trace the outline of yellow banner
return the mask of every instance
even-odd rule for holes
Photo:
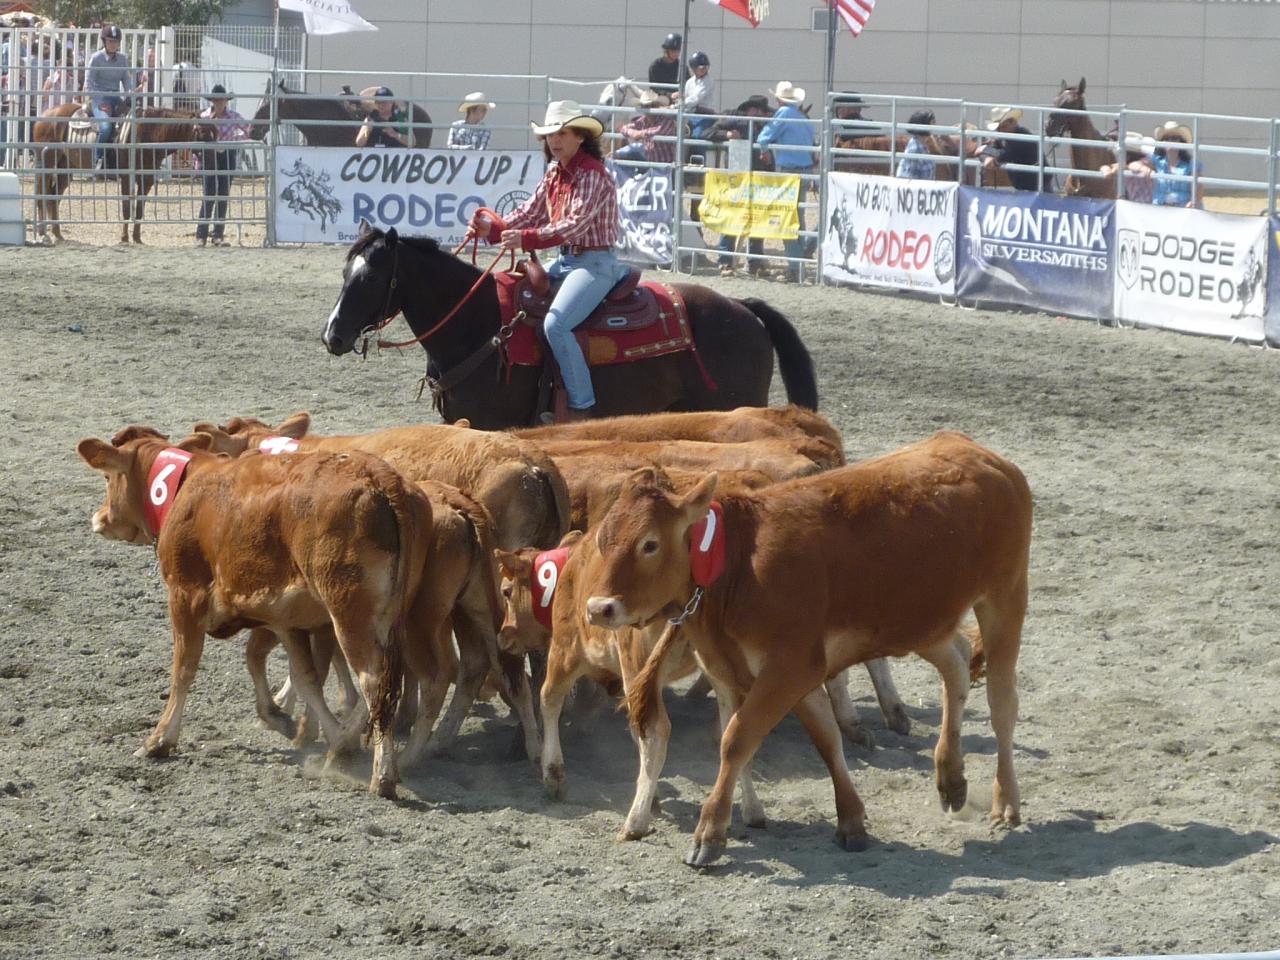
[[[732,172],[721,170],[707,170],[705,174],[705,196],[699,209],[702,224],[724,235],[765,239],[796,239],[800,228],[797,207],[801,181],[798,175],[755,172]]]

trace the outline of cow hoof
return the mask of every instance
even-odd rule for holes
[[[623,841],[632,841],[639,840],[655,832],[655,828],[651,823],[640,826],[635,826],[627,823],[619,835],[619,839]]]
[[[870,840],[864,829],[845,830],[837,828],[833,838],[836,845],[847,852],[863,852],[868,848]]]
[[[724,841],[710,841],[700,842],[695,840],[691,845],[684,858],[684,863],[690,867],[703,868],[715,863],[723,855],[726,845]]]
[[[841,727],[841,731],[845,739],[853,746],[863,747],[868,750],[874,750],[876,745],[873,735],[865,726],[859,725],[846,725]]]
[[[939,784],[939,790],[940,798],[944,811],[954,812],[958,813],[964,808],[967,800],[967,782],[964,778],[960,778],[949,784]]]
[[[397,784],[395,780],[383,778],[370,783],[369,792],[388,800],[397,800]]]
[[[141,759],[162,759],[170,756],[172,749],[171,745],[162,741],[153,742],[147,741],[133,753],[135,757]]]
[[[1002,810],[996,809],[991,810],[990,818],[994,825],[1012,828],[1021,825],[1020,812],[1009,805]]]
[[[749,815],[744,814],[744,823],[748,828],[757,829],[766,829],[768,825],[767,819],[762,812],[760,815]]]
[[[890,712],[886,719],[886,725],[891,731],[904,736],[909,734],[911,726],[910,720],[902,704],[897,704]]]
[[[558,771],[552,771],[543,775],[543,783],[549,799],[556,801],[563,800],[566,795],[566,780],[562,769]]]
[[[293,718],[277,709],[271,711],[267,717],[262,720],[264,727],[277,733],[287,739],[296,743],[299,733],[299,729]]]

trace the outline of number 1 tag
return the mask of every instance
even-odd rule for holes
[[[723,572],[726,560],[725,534],[722,508],[719,502],[713,501],[705,518],[694,524],[690,529],[690,558],[692,574],[695,584],[707,588],[718,579]]]
[[[158,536],[168,512],[181,485],[185,470],[192,457],[191,453],[175,447],[165,449],[158,454],[148,475],[148,487],[144,505],[145,519],[153,536]]]
[[[564,547],[540,553],[535,557],[530,577],[531,581],[530,586],[533,599],[533,612],[537,621],[550,630],[552,625],[551,616],[554,597],[570,548]]]

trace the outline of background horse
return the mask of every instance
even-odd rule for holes
[[[839,171],[886,176],[894,176],[896,161],[901,160],[910,139],[909,135],[899,134],[896,139],[886,135],[877,135],[843,138],[836,143],[839,148],[880,152],[884,154],[883,158],[871,156],[835,156],[835,169]],[[967,166],[964,172],[964,184],[996,187],[1011,186],[1007,173],[999,166],[991,170]],[[931,134],[922,138],[930,155],[958,158],[960,147],[960,135]],[[935,181],[953,181],[957,175],[957,164],[935,164]],[[972,136],[965,136],[965,153],[968,160],[978,160],[984,142]],[[890,148],[896,152],[891,163]]]
[[[1050,114],[1045,126],[1045,135],[1051,137],[1069,136],[1075,141],[1101,141],[1097,147],[1081,143],[1071,143],[1071,167],[1075,170],[1099,171],[1103,166],[1117,163],[1113,144],[1097,129],[1088,115],[1078,112],[1069,113],[1059,111],[1082,111],[1086,109],[1084,95],[1086,80],[1082,77],[1077,87],[1069,87],[1064,79],[1053,106],[1059,110]],[[1116,194],[1114,175],[1108,178],[1096,177],[1079,177],[1073,174],[1067,177],[1063,191],[1064,195],[1085,197],[1114,198]]]
[[[277,122],[308,121],[296,125],[308,146],[328,146],[353,147],[364,116],[358,102],[326,97],[310,97],[286,87],[283,81],[278,82]],[[416,148],[430,148],[432,139],[431,118],[426,110],[415,104],[412,108],[414,144]],[[271,86],[269,80],[261,103],[253,118],[251,138],[262,141],[267,134],[270,115]],[[377,87],[361,92],[360,96],[372,96]]]
[[[715,410],[768,405],[775,350],[789,401],[816,410],[818,398],[811,357],[789,320],[760,300],[731,300],[708,288],[690,284],[672,284],[684,296],[689,324],[702,362],[718,389],[709,386],[690,351],[592,369],[598,417],[661,411]],[[468,292],[480,276],[480,269],[440,249],[434,239],[400,238],[394,229],[385,232],[362,225],[361,235],[349,250],[342,290],[321,338],[332,355],[349,353],[363,334],[400,310],[417,336],[430,331]],[[429,357],[428,374],[437,379],[459,370],[442,396],[441,413],[448,423],[465,417],[477,429],[500,429],[531,424],[537,414],[541,367],[513,366],[506,371],[493,345],[501,320],[495,281],[489,276],[450,322],[421,342]]]

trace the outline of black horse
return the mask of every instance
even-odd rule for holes
[[[759,299],[734,300],[699,285],[675,284],[684,297],[698,353],[716,389],[710,388],[692,353],[686,352],[592,369],[598,417],[664,411],[716,410],[767,405],[775,350],[789,401],[816,410],[818,399],[812,359],[789,320]],[[394,229],[385,232],[362,225],[361,235],[348,251],[342,290],[321,337],[330,354],[340,355],[351,352],[362,335],[399,310],[417,336],[429,331],[474,285],[480,273],[475,266],[440,249],[435,240],[399,237]],[[512,366],[508,383],[493,343],[501,324],[495,281],[489,277],[451,321],[422,341],[429,357],[428,376],[440,382],[440,412],[448,423],[465,417],[477,429],[502,429],[530,424],[538,413],[540,369]]]

